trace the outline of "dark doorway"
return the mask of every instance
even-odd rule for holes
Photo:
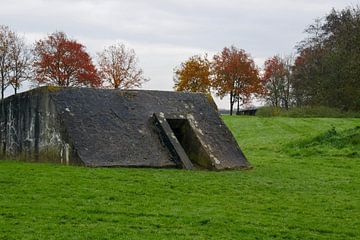
[[[200,168],[212,169],[211,161],[209,156],[199,140],[187,119],[166,119],[170,127],[174,133],[177,139],[186,153],[188,157],[195,167]]]

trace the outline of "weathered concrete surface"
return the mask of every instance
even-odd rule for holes
[[[37,161],[44,161],[51,160],[57,162],[97,167],[102,166],[164,167],[193,168],[220,169],[227,169],[248,168],[249,164],[240,149],[237,143],[206,96],[202,94],[157,91],[131,90],[127,91],[83,88],[52,88],[44,87],[6,98],[0,105],[0,153],[3,157],[8,155]]]

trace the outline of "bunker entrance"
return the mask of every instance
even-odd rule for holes
[[[195,133],[188,120],[186,119],[166,119],[171,129],[190,160],[194,166],[194,167],[204,169],[202,168],[208,169],[212,168],[211,161],[209,156],[201,143]]]

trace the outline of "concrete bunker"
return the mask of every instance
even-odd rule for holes
[[[161,91],[130,90],[126,91],[118,90],[82,88],[55,88],[44,87],[6,98],[0,102],[0,158],[14,157],[32,161],[51,161],[65,164],[82,165],[93,167],[156,167],[215,170],[248,168],[250,166],[233,136],[223,122],[206,95],[195,93],[167,92]]]

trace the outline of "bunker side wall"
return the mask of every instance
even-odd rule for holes
[[[61,127],[61,119],[58,119],[56,109],[47,92],[29,92],[10,97],[0,102],[0,159],[16,159],[29,161],[46,162],[54,162],[66,164],[80,164],[75,159],[73,149],[64,136],[65,132]]]

